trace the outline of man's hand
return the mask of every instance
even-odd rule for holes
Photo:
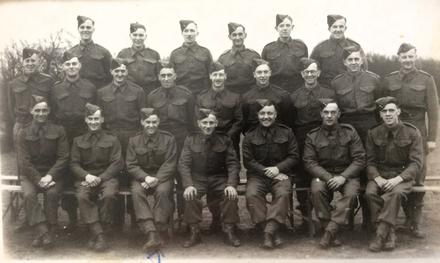
[[[386,184],[384,185],[383,190],[386,192],[388,192],[392,190],[392,189],[403,181],[403,178],[399,176],[396,176],[396,177],[389,179],[388,179]]]
[[[272,179],[282,181],[284,180],[287,180],[289,178],[286,174],[280,173]]]
[[[343,176],[342,176],[338,175],[340,176],[335,176],[331,178],[331,179],[327,181],[327,184],[330,189],[330,190],[334,191],[341,187],[346,181],[346,178]]]
[[[227,186],[224,190],[225,195],[229,200],[233,200],[237,199],[238,193],[237,195],[237,190],[232,186]]]
[[[428,153],[434,151],[436,147],[436,142],[432,141],[428,141],[427,144]]]
[[[374,178],[374,180],[379,187],[379,188],[383,190],[384,187],[387,182],[387,180],[380,176],[376,176],[378,177]]]
[[[275,166],[271,167],[264,168],[265,174],[267,177],[272,178],[278,175],[279,173],[279,169]]]
[[[40,179],[40,180],[38,184],[40,188],[46,189],[54,185],[55,185],[55,181],[54,183],[53,180],[52,176],[48,174],[46,175]],[[52,185],[51,182],[53,182],[53,183]]]
[[[153,188],[157,186],[158,184],[158,179],[154,177],[150,176],[146,176],[145,178],[145,182],[148,186],[149,188]]]
[[[97,176],[91,174],[87,174],[85,178],[86,182],[87,183],[89,187],[94,187],[98,186],[101,182],[101,178]]]
[[[192,200],[196,197],[197,193],[197,189],[196,188],[192,186],[188,186],[184,191],[183,196],[186,201],[188,201]]]

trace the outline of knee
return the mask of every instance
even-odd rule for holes
[[[80,191],[76,193],[76,197],[78,201],[78,202],[82,202],[90,200],[89,199],[89,194],[87,192],[83,191]]]
[[[259,192],[255,190],[257,189],[249,189],[249,187],[246,191],[245,195],[247,200],[253,200],[258,199],[263,197],[258,193]]]
[[[33,191],[29,192],[25,192],[23,193],[23,197],[25,201],[33,201],[37,200],[37,193]]]
[[[169,198],[170,194],[170,187],[157,187],[155,193],[156,197],[163,198]]]
[[[116,199],[116,196],[118,192],[116,189],[106,189],[103,191],[102,198],[105,200],[110,200],[108,199],[112,200]]]
[[[316,195],[320,195],[325,193],[326,191],[325,183],[321,181],[319,181],[313,180],[311,184],[311,194],[315,196]]]

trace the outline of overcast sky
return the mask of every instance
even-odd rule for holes
[[[337,0],[320,1],[316,0],[223,0],[219,1],[209,0],[180,0],[116,1],[0,1],[1,34],[0,43],[1,50],[13,40],[26,40],[32,43],[60,29],[70,32],[74,42],[78,42],[76,15],[82,14],[92,18],[96,21],[95,41],[108,49],[115,56],[121,49],[130,45],[129,32],[129,23],[137,21],[147,26],[147,46],[158,51],[162,57],[168,56],[173,49],[181,45],[182,39],[178,20],[183,19],[193,19],[199,24],[199,32],[198,43],[210,49],[215,60],[224,51],[230,47],[231,43],[227,37],[227,22],[236,22],[244,24],[249,36],[244,44],[260,53],[264,45],[276,39],[278,33],[274,30],[276,13],[288,14],[293,17],[295,26],[292,36],[303,40],[311,51],[315,45],[329,36],[326,21],[326,14],[341,14],[347,17],[348,30],[345,35],[360,43],[367,52],[374,52],[389,55],[395,54],[398,47],[402,42],[409,42],[416,45],[421,56],[440,59],[440,0],[365,0],[361,1]]]

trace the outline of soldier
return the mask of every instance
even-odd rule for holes
[[[432,76],[416,67],[417,51],[413,45],[407,43],[403,43],[397,52],[400,65],[400,70],[391,73],[385,77],[385,93],[396,98],[400,102],[401,112],[400,119],[404,121],[412,124],[418,128],[422,136],[425,155],[434,150],[436,147],[436,142],[438,122],[438,115],[439,107],[437,89],[436,85]],[[406,212],[411,231],[414,236],[420,238],[424,238],[425,234],[421,227],[423,201],[424,193],[411,193],[408,198],[408,202],[404,207],[404,211]],[[422,172],[416,175],[415,180],[415,185],[423,185],[426,174],[426,156],[425,156],[423,166]]]
[[[225,82],[226,89],[241,95],[247,92],[255,82],[253,75],[253,60],[261,58],[257,52],[251,49],[245,47],[244,42],[247,36],[247,34],[243,25],[232,22],[228,24],[228,29],[229,33],[228,37],[232,42],[232,48],[226,51],[219,57],[218,61],[225,66],[225,72],[228,77]]]
[[[180,25],[184,42],[182,46],[172,51],[170,58],[170,61],[174,68],[177,75],[177,84],[184,86],[190,90],[195,96],[203,90],[209,87],[209,68],[213,60],[210,51],[206,48],[201,46],[196,42],[196,38],[199,34],[197,24],[191,20],[181,20]]]
[[[126,48],[120,51],[117,57],[124,59],[127,63],[128,75],[128,79],[143,88],[146,95],[148,95],[151,91],[159,86],[158,76],[160,69],[160,56],[158,52],[145,46],[145,41],[147,37],[145,26],[136,22],[130,24],[130,37],[132,41],[132,47]]]
[[[53,124],[48,121],[50,110],[47,99],[40,96],[34,95],[33,101],[26,101],[30,106],[30,113],[33,118],[32,122],[21,130],[17,137],[17,146],[18,166],[21,167],[21,175],[20,182],[24,195],[24,207],[28,224],[34,228],[37,234],[32,243],[32,247],[41,247],[48,248],[53,245],[53,239],[58,223],[58,204],[60,192],[63,184],[63,172],[67,164],[69,156],[69,147],[64,129],[60,126]],[[44,194],[45,204],[44,209],[40,206],[37,194],[41,192]]]
[[[230,138],[224,134],[215,132],[218,121],[214,113],[208,109],[199,109],[198,125],[201,131],[192,133],[186,138],[179,161],[178,168],[183,181],[185,205],[184,219],[190,227],[190,235],[183,245],[185,247],[191,247],[201,242],[199,224],[202,220],[202,211],[203,205],[201,198],[209,192],[212,193],[213,198],[221,201],[221,216],[223,224],[224,240],[227,244],[236,247],[240,246],[240,242],[238,238],[235,234],[235,224],[239,222],[238,209],[238,198],[236,189],[238,182],[238,178],[240,167],[237,156]]]
[[[383,123],[371,129],[368,133],[366,145],[368,182],[365,194],[365,198],[370,209],[372,223],[378,223],[375,237],[369,245],[369,249],[374,252],[378,252],[383,249],[387,250],[391,250],[395,248],[395,242],[396,238],[394,230],[401,202],[407,198],[416,177],[422,170],[424,156],[423,151],[423,143],[421,135],[418,129],[414,126],[399,119],[402,111],[397,100],[393,97],[385,97],[377,100],[378,106]]]
[[[154,109],[150,108],[143,108],[141,111],[141,124],[144,130],[134,137],[130,138],[126,159],[127,169],[130,175],[131,187],[133,202],[137,223],[141,232],[147,236],[147,241],[142,249],[149,251],[158,250],[163,243],[167,236],[167,224],[171,215],[172,217],[173,205],[171,198],[173,191],[174,175],[176,171],[177,161],[177,148],[175,140],[171,133],[159,129],[160,123],[160,119]],[[148,205],[147,195],[154,195],[154,204],[153,209]]]
[[[109,51],[100,45],[94,43],[92,37],[95,30],[95,22],[91,18],[83,16],[77,16],[78,26],[78,31],[81,38],[80,43],[76,45],[67,51],[73,57],[77,57],[82,65],[80,73],[82,77],[91,81],[98,90],[111,82],[112,78],[110,71],[110,66],[112,57]]]
[[[311,187],[311,196],[313,205],[317,216],[325,230],[324,234],[319,243],[320,248],[326,249],[333,245],[340,245],[337,235],[341,225],[347,224],[355,206],[360,185],[359,174],[366,164],[366,156],[365,151],[359,136],[354,128],[348,124],[343,124],[338,122],[341,113],[336,103],[330,99],[320,99],[323,105],[321,113],[322,125],[310,131],[305,142],[303,158],[305,168],[312,178]],[[333,211],[330,203],[333,198],[333,193],[337,191],[341,192],[342,197],[335,202]]]
[[[330,33],[330,38],[319,43],[313,50],[310,57],[316,60],[320,63],[322,72],[319,79],[320,83],[329,87],[332,80],[335,76],[344,72],[345,68],[343,61],[343,48],[351,46],[360,46],[357,42],[345,37],[345,32],[347,28],[346,23],[346,18],[340,15],[328,15],[327,18],[328,29]],[[364,68],[366,68],[366,61],[364,61]]]
[[[300,66],[301,74],[304,80],[304,85],[291,94],[290,97],[294,113],[292,119],[294,123],[294,133],[297,140],[300,155],[302,156],[304,149],[304,143],[308,132],[313,129],[319,126],[322,122],[320,114],[322,103],[318,100],[326,98],[333,99],[335,98],[335,92],[332,90],[324,87],[317,81],[320,73],[319,63],[313,59],[303,58],[302,57]],[[311,178],[306,173],[304,169],[303,162],[300,162],[296,168],[296,172],[297,176],[294,181],[296,187],[309,187]],[[304,217],[307,215],[306,210],[306,203],[308,200],[308,193],[305,191],[297,191],[296,193],[299,204],[299,209]]]
[[[83,222],[87,224],[91,237],[88,243],[89,248],[99,252],[107,249],[108,245],[104,235],[102,224],[111,224],[113,221],[113,211],[116,201],[116,195],[119,189],[118,176],[123,166],[121,151],[121,147],[117,137],[106,131],[102,130],[102,125],[104,122],[104,118],[99,107],[88,102],[85,106],[85,122],[88,127],[88,131],[84,134],[75,138],[72,145],[70,167],[75,179],[76,196],[78,200],[80,212]],[[95,202],[100,201],[100,206]]]
[[[266,99],[272,101],[277,109],[278,115],[277,121],[291,127],[291,121],[289,117],[290,101],[288,92],[275,85],[270,83],[271,69],[268,64],[268,62],[257,58],[254,62],[254,77],[256,80],[256,84],[252,86],[251,90],[245,93],[242,98],[243,126],[243,132],[246,132],[259,124],[258,115],[258,110],[260,107],[256,100],[259,99]]]
[[[280,225],[285,223],[288,213],[292,187],[290,177],[293,171],[293,167],[299,162],[299,155],[296,141],[293,133],[290,128],[284,125],[276,123],[277,113],[275,105],[271,102],[267,100],[258,100],[259,107],[257,111],[259,122],[260,124],[246,134],[243,142],[243,161],[244,165],[247,170],[247,180],[246,195],[247,207],[251,215],[251,219],[260,229],[264,229],[264,235],[263,248],[270,249],[281,246],[282,244],[278,229]],[[266,201],[265,197],[269,192],[272,193],[272,200],[268,209],[266,206]]]
[[[300,59],[308,56],[308,51],[307,47],[303,41],[298,39],[292,39],[291,34],[294,27],[292,18],[288,15],[284,15],[276,14],[276,26],[275,28],[279,34],[278,40],[270,43],[265,46],[262,52],[262,58],[270,63],[272,71],[270,81],[274,84],[280,87],[290,93],[302,86],[303,82],[300,73]]]

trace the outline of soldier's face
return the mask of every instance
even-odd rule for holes
[[[321,72],[318,68],[316,63],[312,63],[305,69],[301,72],[301,74],[306,84],[310,86],[315,85],[317,82],[317,80]]]
[[[113,82],[114,80],[115,84],[120,84],[124,83],[128,75],[128,71],[125,65],[123,63],[121,66],[112,70],[111,73],[113,77]]]
[[[264,87],[268,85],[269,85],[269,80],[271,75],[271,71],[269,66],[265,64],[261,65],[260,65],[255,69],[254,73],[254,77],[256,80],[257,85]]]
[[[198,34],[198,30],[196,25],[194,23],[191,23],[182,31],[182,35],[185,43],[190,44],[196,41],[196,38]]]
[[[240,26],[233,32],[229,35],[229,38],[232,42],[234,47],[240,47],[244,45],[244,40],[246,39],[247,35],[243,27]]]
[[[76,56],[73,58],[64,62],[62,66],[62,68],[66,75],[70,77],[74,77],[78,76],[81,68],[81,64]]]
[[[344,65],[347,67],[348,71],[353,72],[357,72],[361,70],[361,67],[363,63],[362,55],[360,51],[356,52],[354,52],[349,55],[344,61]]]
[[[209,116],[203,119],[199,120],[198,121],[198,125],[200,129],[204,135],[211,135],[214,131],[218,124],[217,118],[214,115],[210,114]]]
[[[170,68],[162,68],[159,74],[159,81],[161,82],[161,86],[166,89],[171,88],[175,86],[176,76],[174,69]]]
[[[337,20],[329,27],[330,35],[331,38],[338,39],[344,38],[346,29],[347,29],[345,19],[341,19]]]
[[[325,107],[321,112],[321,116],[323,121],[323,125],[330,126],[332,126],[336,124],[337,123],[340,116],[340,112],[337,104],[335,103],[330,103],[325,106]]]
[[[276,28],[279,34],[279,37],[283,38],[287,38],[290,37],[291,34],[294,26],[292,22],[289,18],[285,18]]]
[[[148,135],[152,135],[156,133],[158,129],[160,122],[160,120],[158,116],[154,114],[145,119],[141,120],[141,125],[143,126],[144,130],[147,134]]]
[[[45,102],[40,102],[33,107],[30,113],[33,117],[33,121],[34,120],[39,123],[44,123],[47,121],[50,111],[50,109],[47,103]]]
[[[24,74],[29,75],[34,73],[38,71],[40,64],[40,59],[39,55],[35,54],[33,54],[33,55],[23,60],[23,68]]]
[[[215,90],[219,90],[224,88],[224,84],[227,77],[225,72],[224,70],[220,70],[218,71],[213,72],[210,74],[210,78],[212,82],[212,88]]]
[[[101,110],[97,110],[95,113],[86,117],[85,116],[85,121],[90,131],[96,131],[100,129],[101,129],[102,125],[104,122],[104,118],[102,115]]]
[[[265,127],[269,127],[275,122],[277,115],[277,113],[274,105],[270,106],[266,106],[261,109],[258,113],[258,118],[261,125]]]
[[[388,103],[380,112],[380,116],[385,124],[386,125],[391,127],[395,125],[399,122],[399,116],[401,112],[400,108],[398,108],[396,104],[392,103]]]
[[[398,59],[400,63],[402,69],[410,71],[416,67],[416,63],[417,57],[416,49],[412,49],[406,52],[398,54]]]
[[[82,40],[87,41],[91,40],[95,29],[93,22],[90,20],[86,20],[85,22],[78,27],[78,31]]]
[[[143,46],[145,41],[147,37],[146,32],[143,28],[137,28],[137,30],[131,33],[130,32],[130,37],[134,46],[138,47]]]

